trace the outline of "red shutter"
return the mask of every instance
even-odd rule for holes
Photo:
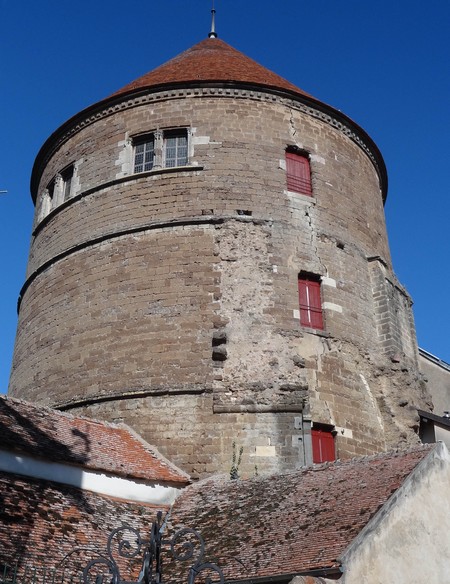
[[[323,320],[321,299],[320,282],[299,277],[298,281],[299,295],[300,318],[300,322],[302,326],[323,330]]]
[[[310,171],[309,159],[305,156],[290,152],[286,152],[287,189],[299,193],[307,195],[312,195]]]
[[[311,434],[312,438],[313,458],[313,463],[320,463],[328,461],[335,461],[335,450],[334,437],[331,432],[316,429],[312,429]]]

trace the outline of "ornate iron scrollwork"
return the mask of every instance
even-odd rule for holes
[[[204,584],[224,584],[224,576],[222,570],[217,564],[203,561],[205,546],[202,536],[195,529],[183,528],[179,530],[168,540],[164,540],[162,536],[165,526],[162,522],[162,513],[158,512],[156,520],[151,526],[149,539],[143,539],[137,529],[126,525],[117,528],[110,533],[107,543],[107,555],[98,557],[90,561],[83,570],[83,584],[93,584],[95,577],[95,584],[102,584],[108,573],[108,584],[163,584],[162,575],[162,548],[165,544],[169,547],[170,554],[175,561],[191,563],[186,577],[188,584],[194,584],[197,578],[201,573]],[[139,575],[136,581],[124,580],[121,575],[119,565],[115,558],[116,553],[118,558],[131,560],[143,557]],[[113,545],[117,540],[117,550],[113,550]]]

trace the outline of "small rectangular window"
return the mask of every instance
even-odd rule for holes
[[[154,163],[154,137],[150,136],[135,144],[134,169],[134,173],[139,173],[148,171],[152,170]]]
[[[187,134],[184,130],[183,132],[167,132],[164,136],[164,166],[167,168],[171,168],[179,166],[186,166],[188,161],[188,145]]]
[[[310,166],[308,156],[293,152],[287,151],[286,156],[287,190],[310,196],[312,195]]]
[[[48,196],[50,200],[53,200],[54,196],[55,188],[55,179],[51,179],[53,180],[47,185]]]
[[[300,312],[300,324],[305,327],[324,330],[321,296],[321,290],[320,277],[310,274],[300,273],[298,277],[299,304]]]
[[[70,198],[71,189],[74,170],[73,166],[68,167],[68,168],[61,172],[61,174],[63,182],[63,201],[65,201]]]
[[[314,428],[311,431],[313,458],[313,463],[317,464],[325,462],[331,462],[336,460],[334,435],[331,430],[327,430]]]

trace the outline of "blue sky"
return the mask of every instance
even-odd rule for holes
[[[222,39],[321,100],[345,112],[368,132],[382,151],[388,168],[389,190],[386,213],[394,270],[413,298],[417,332],[420,346],[450,363],[450,347],[446,337],[450,328],[449,308],[450,278],[448,271],[450,192],[449,182],[450,132],[450,3],[445,0],[392,0],[366,1],[216,0],[217,30]],[[211,0],[105,0],[68,2],[63,0],[22,1],[0,0],[1,43],[0,48],[0,127],[3,135],[0,150],[0,189],[9,193],[0,195],[0,251],[3,269],[0,296],[0,391],[6,391],[17,319],[15,302],[24,279],[33,209],[29,193],[29,179],[34,158],[46,138],[68,118],[206,37],[210,27]]]

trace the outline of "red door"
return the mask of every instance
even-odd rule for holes
[[[312,429],[311,433],[312,435],[313,459],[313,463],[320,463],[328,461],[335,461],[335,450],[334,437],[332,433],[327,431],[316,429]]]

